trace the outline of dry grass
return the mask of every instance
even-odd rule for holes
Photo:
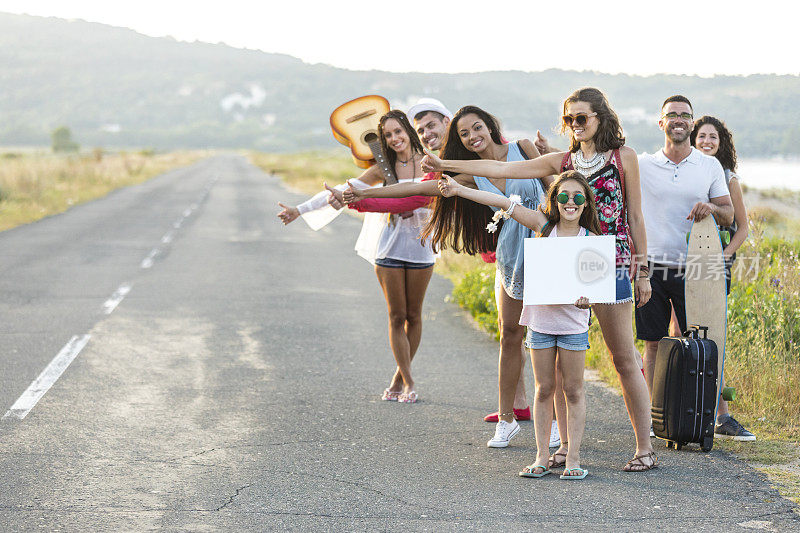
[[[252,163],[266,172],[279,175],[288,187],[307,194],[313,194],[323,189],[323,183],[327,182],[331,186],[342,183],[349,179],[358,177],[363,171],[354,164],[352,158],[341,150],[328,152],[324,151],[305,152],[294,154],[269,154],[254,152],[249,153],[249,158]]]
[[[163,154],[153,154],[149,152],[123,153],[108,155],[97,152],[90,155],[55,155],[47,153],[21,153],[8,152],[0,155],[0,231],[35,221],[44,217],[64,211],[74,205],[101,197],[118,188],[139,183],[170,169],[188,165],[208,155],[204,152],[179,152]]]

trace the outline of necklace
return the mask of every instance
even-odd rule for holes
[[[412,151],[412,154],[410,158],[404,161],[402,160],[398,157],[398,162],[400,162],[404,168],[406,166],[409,162],[414,160],[415,156],[415,155]]]
[[[602,167],[605,161],[604,154],[596,152],[594,156],[587,160],[584,156],[581,149],[574,153],[573,160],[573,164],[576,170],[580,171],[583,174],[588,177]]]

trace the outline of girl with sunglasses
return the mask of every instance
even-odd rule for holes
[[[627,410],[635,433],[636,449],[634,456],[624,467],[625,471],[645,471],[658,466],[649,433],[651,423],[649,394],[641,369],[641,356],[634,344],[631,318],[633,297],[629,272],[629,267],[636,267],[635,297],[639,308],[649,300],[651,292],[646,262],[633,262],[631,243],[638,257],[646,257],[647,246],[644,221],[641,211],[641,195],[637,155],[634,150],[626,146],[619,120],[600,89],[584,88],[574,92],[563,102],[562,132],[569,132],[571,136],[570,151],[551,153],[530,161],[513,162],[485,161],[446,161],[430,154],[422,160],[425,171],[446,171],[471,175],[525,179],[538,178],[575,169],[586,177],[596,198],[601,234],[615,236],[617,245],[617,300],[615,304],[598,304],[593,308],[619,378]],[[456,176],[456,181],[464,181],[462,177]]]
[[[388,387],[383,392],[381,400],[415,404],[418,398],[411,372],[411,364],[420,343],[422,324],[422,306],[427,287],[431,278],[436,255],[429,242],[419,239],[420,231],[429,213],[428,208],[419,208],[399,216],[374,213],[373,217],[366,219],[356,246],[359,255],[375,263],[375,271],[386,300],[389,320],[389,341],[397,367]],[[378,131],[383,151],[401,184],[418,182],[424,178],[419,166],[424,151],[420,141],[404,112],[392,109],[380,118]],[[279,204],[284,209],[277,215],[286,225],[303,213],[327,206],[328,196],[334,191],[330,188],[323,194],[319,194],[296,207]],[[381,184],[384,180],[378,165],[372,165],[356,181],[359,187],[373,187]]]
[[[451,247],[456,253],[462,252],[472,255],[477,253],[497,251],[497,271],[495,287],[500,337],[499,376],[499,408],[494,437],[487,442],[488,447],[505,447],[520,429],[516,419],[528,406],[522,379],[524,327],[519,325],[519,317],[522,311],[523,239],[531,236],[531,230],[512,220],[506,221],[498,232],[489,234],[484,230],[493,217],[493,212],[480,205],[455,198],[438,198],[441,194],[434,180],[418,183],[404,183],[381,188],[358,190],[351,188],[344,193],[345,202],[353,202],[365,198],[422,195],[435,196],[430,219],[422,233],[423,238],[430,238],[435,249]],[[459,110],[451,121],[441,153],[447,159],[520,161],[540,155],[533,144],[528,139],[512,143],[504,144],[496,118],[477,106],[465,106]],[[518,194],[527,208],[535,209],[544,193],[543,181],[546,187],[551,180],[506,180],[464,175],[455,178],[468,187],[507,195]],[[556,407],[561,410],[564,403],[562,396]]]
[[[584,479],[589,471],[580,467],[580,447],[584,431],[586,406],[583,377],[586,351],[588,347],[589,301],[583,296],[572,305],[525,305],[518,322],[529,328],[525,345],[529,347],[536,385],[534,408],[534,423],[537,446],[536,461],[519,472],[519,476],[539,478],[551,473],[554,461],[549,454],[550,429],[552,417],[551,407],[556,389],[556,354],[558,349],[559,371],[567,404],[566,411],[568,447],[561,479]],[[545,212],[525,207],[516,196],[509,197],[491,192],[471,189],[450,178],[439,180],[439,189],[444,197],[458,197],[500,209],[500,216],[505,219],[511,218],[534,231],[541,237],[563,237],[597,235],[601,233],[592,190],[583,175],[573,170],[561,173],[549,188]]]

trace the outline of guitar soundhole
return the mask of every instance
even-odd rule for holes
[[[373,132],[369,132],[365,134],[363,139],[365,143],[369,144],[378,140],[378,137],[376,133]]]

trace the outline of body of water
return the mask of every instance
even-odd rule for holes
[[[781,189],[800,190],[800,159],[779,159],[739,159],[737,173],[740,177],[742,183],[751,188],[760,189]]]

